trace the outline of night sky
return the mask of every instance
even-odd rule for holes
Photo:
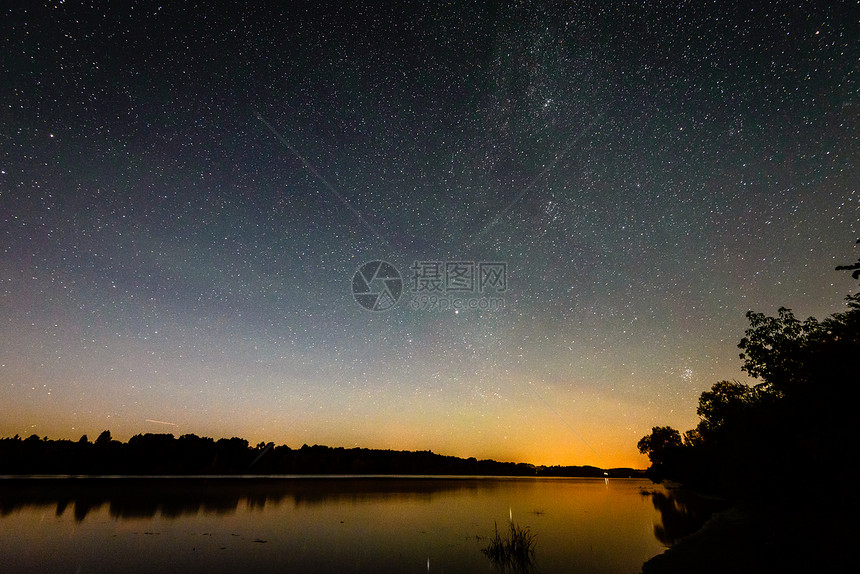
[[[833,267],[855,261],[860,227],[860,27],[857,3],[776,2],[766,6],[717,2],[414,3],[400,7],[360,2],[237,3],[228,11],[183,3],[65,2],[4,7],[0,27],[0,434],[93,440],[105,428],[120,440],[148,431],[286,443],[404,449],[536,463],[645,467],[635,443],[657,423],[692,429],[698,395],[722,378],[744,380],[737,348],[750,309],[772,315],[783,305],[802,318],[838,312],[856,283]],[[400,295],[389,310],[366,311],[353,294],[359,267],[381,259],[402,278],[365,278],[366,292]],[[479,289],[481,264],[504,264],[505,291],[495,283]],[[468,298],[481,308],[450,308]]]

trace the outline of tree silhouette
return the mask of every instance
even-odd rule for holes
[[[639,450],[650,458],[649,476],[653,479],[668,478],[724,493],[761,493],[772,489],[782,475],[794,474],[811,487],[824,479],[848,499],[858,498],[851,488],[852,480],[845,469],[860,463],[860,455],[854,446],[860,442],[860,433],[855,422],[860,395],[860,298],[860,293],[846,297],[848,311],[835,313],[820,321],[812,317],[799,321],[789,308],[781,307],[775,317],[750,311],[746,315],[750,324],[739,344],[742,370],[758,381],[752,386],[736,381],[720,381],[700,396],[697,412],[701,420],[695,430],[686,432],[682,443],[679,433],[669,427],[654,427],[651,434],[639,441]],[[860,263],[837,268],[854,271],[853,278],[860,278]]]
[[[722,381],[713,385],[710,391],[703,392],[700,397],[697,413],[701,420],[696,430],[699,439],[706,440],[714,435],[737,419],[745,415],[755,400],[755,390],[747,385],[736,381]],[[688,443],[693,443],[691,439]]]
[[[673,474],[683,445],[681,434],[675,429],[669,426],[654,426],[651,433],[638,441],[637,447],[640,453],[648,455],[652,465],[649,469],[649,476],[656,481]]]
[[[858,257],[858,261],[852,264],[848,265],[841,265],[834,268],[837,270],[853,270],[852,277],[854,280],[860,279],[860,257]],[[857,243],[860,244],[860,240],[858,240]]]
[[[100,446],[104,446],[109,445],[112,439],[111,434],[109,430],[104,430],[97,438],[94,444]]]

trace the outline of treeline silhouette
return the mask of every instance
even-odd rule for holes
[[[674,492],[703,492],[716,495],[731,506],[712,518],[694,535],[682,537],[673,547],[643,564],[642,574],[677,574],[693,572],[835,572],[856,561],[857,519],[860,502],[855,476],[860,456],[857,416],[860,405],[860,293],[846,297],[848,310],[823,319],[797,319],[789,308],[780,308],[776,317],[748,311],[749,326],[740,342],[742,369],[758,381],[750,385],[735,381],[719,381],[700,396],[697,413],[701,419],[696,427],[682,434],[671,426],[656,426],[637,445],[652,461],[646,473],[654,481],[670,480],[689,488]],[[696,528],[692,514],[673,513],[674,503],[658,492],[652,498],[665,523]],[[857,263],[836,269],[852,271],[854,279],[860,278],[860,258]],[[661,541],[674,543],[667,534]]]
[[[751,311],[746,314],[750,324],[739,344],[742,369],[760,382],[750,385],[735,381],[720,381],[700,396],[697,412],[701,420],[696,427],[682,434],[670,426],[657,426],[638,442],[638,449],[649,457],[651,464],[646,474],[655,481],[667,479],[732,498],[752,498],[771,495],[787,483],[789,489],[812,486],[825,488],[831,496],[836,495],[840,505],[849,504],[857,508],[858,496],[853,473],[860,461],[858,414],[860,406],[860,297],[860,293],[846,296],[848,311],[833,314],[822,321],[812,318],[798,320],[788,308],[780,308],[775,318]],[[854,279],[860,278],[860,263],[836,268],[853,271]]]
[[[591,466],[561,466],[539,467],[529,464],[446,456],[427,451],[404,451],[303,445],[300,449],[261,443],[252,447],[246,439],[235,438],[216,440],[187,433],[177,438],[170,434],[137,434],[125,443],[112,439],[109,431],[104,431],[93,443],[84,435],[78,441],[46,439],[33,435],[26,439],[18,437],[0,439],[0,475],[282,475],[287,474],[420,475],[538,476],[617,477],[642,476],[642,471],[626,468],[605,470]]]

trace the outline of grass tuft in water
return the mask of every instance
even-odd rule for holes
[[[533,568],[533,564],[535,551],[536,537],[530,530],[528,526],[521,527],[511,521],[508,531],[500,534],[497,523],[494,523],[494,535],[490,540],[489,545],[481,550],[501,572],[528,572]]]

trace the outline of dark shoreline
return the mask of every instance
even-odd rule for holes
[[[29,483],[33,484],[64,483],[89,483],[115,481],[149,483],[164,481],[189,482],[193,481],[226,483],[233,481],[237,483],[262,482],[280,483],[292,480],[300,481],[309,480],[331,481],[350,480],[401,480],[406,481],[439,480],[461,481],[476,480],[516,481],[583,479],[590,480],[631,480],[646,481],[646,477],[638,476],[547,475],[438,474],[340,474],[336,473],[320,474],[303,473],[301,474],[211,474],[179,475],[167,474],[161,475],[135,474],[25,475],[0,475],[0,484]]]
[[[253,447],[246,440],[239,437],[215,439],[188,434],[177,437],[171,434],[137,434],[124,443],[112,439],[109,431],[105,431],[92,443],[85,434],[76,442],[61,439],[55,440],[32,435],[25,440],[20,437],[0,438],[0,476],[37,476],[41,475],[68,476],[143,476],[302,475],[440,475],[465,476],[630,477],[645,477],[645,470],[629,468],[604,469],[588,465],[576,466],[538,466],[526,463],[501,462],[490,459],[463,458],[426,451],[403,451],[384,449],[329,447],[324,445],[304,446],[297,449],[282,445],[260,443]]]
[[[784,497],[765,502],[740,502],[713,514],[699,529],[644,563],[640,574],[715,574],[719,573],[746,574],[775,572],[784,573],[797,573],[846,571],[847,565],[857,563],[855,548],[860,530],[848,507],[828,506],[826,501]]]

